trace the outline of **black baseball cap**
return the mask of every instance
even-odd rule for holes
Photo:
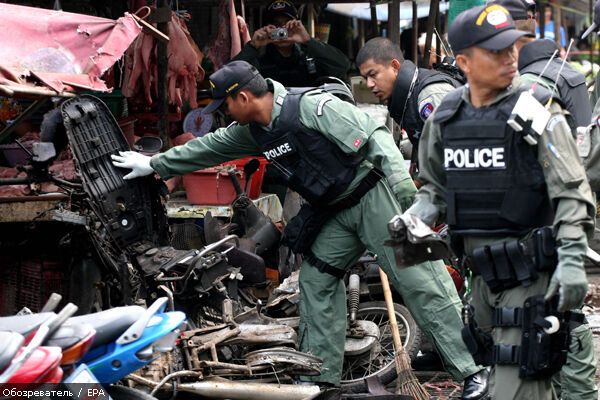
[[[278,15],[284,15],[292,19],[298,19],[298,12],[295,6],[290,2],[286,0],[276,0],[267,6],[265,18],[267,22],[272,22],[274,18]]]
[[[536,4],[534,0],[494,0],[487,3],[487,5],[491,5],[496,4],[506,8],[511,16],[515,21],[520,20],[526,20],[530,19],[528,12],[535,13],[536,8]]]
[[[593,32],[597,32],[600,27],[600,0],[597,0],[594,6],[594,13],[592,25],[584,32],[581,38],[581,39],[585,39],[589,34]]]
[[[514,22],[508,10],[503,6],[496,4],[473,7],[461,13],[456,17],[449,30],[448,36],[450,44],[454,52],[458,52],[464,49],[474,46],[490,50],[502,50],[512,45],[518,39],[526,34],[526,32],[515,29]]]
[[[227,97],[237,92],[250,82],[251,80],[260,75],[257,69],[252,65],[245,61],[231,61],[209,76],[209,81],[212,91],[213,100],[208,106],[204,108],[203,113],[211,113],[218,109],[223,103]]]

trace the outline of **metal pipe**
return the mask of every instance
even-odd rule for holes
[[[200,372],[188,371],[178,371],[170,374],[164,377],[152,390],[150,394],[151,396],[155,396],[156,392],[162,388],[165,384],[171,380],[182,377],[196,377],[200,379],[202,378],[202,374]]]
[[[320,393],[320,388],[316,385],[302,385],[267,383],[260,383],[245,381],[232,381],[221,378],[214,377],[193,383],[182,383],[177,385],[177,390],[190,393],[206,397],[237,400],[301,400],[312,399]],[[126,378],[149,387],[156,387],[158,383],[134,374],[131,374]],[[172,389],[172,384],[166,383],[162,386],[166,390]]]
[[[201,360],[199,363],[200,367],[216,368],[232,370],[236,371],[240,371],[249,375],[254,375],[251,367],[245,365],[228,363],[216,361],[209,361]]]
[[[192,393],[206,397],[239,400],[301,400],[313,397],[321,391],[317,385],[302,385],[266,383],[259,383],[244,381],[232,381],[221,379],[207,379],[203,381],[192,383],[183,383],[178,386],[178,391]]]
[[[36,183],[36,181],[32,179],[26,177],[24,178],[4,178],[0,179],[0,186],[11,185],[26,185],[32,183]]]

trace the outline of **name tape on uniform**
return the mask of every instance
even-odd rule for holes
[[[445,148],[444,151],[444,161],[445,169],[468,169],[487,168],[502,169],[506,168],[504,156],[504,147],[494,147],[492,148],[459,149]]]

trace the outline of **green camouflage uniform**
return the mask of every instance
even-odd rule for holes
[[[461,303],[449,274],[441,261],[424,263],[413,267],[401,269],[396,267],[392,249],[382,244],[388,238],[387,223],[392,217],[411,204],[416,189],[405,167],[403,159],[388,130],[357,108],[328,94],[313,91],[304,95],[300,103],[300,122],[306,127],[320,132],[347,153],[360,152],[365,158],[350,186],[339,198],[343,198],[352,191],[374,166],[380,169],[387,179],[383,179],[361,199],[360,204],[341,211],[327,222],[313,244],[311,251],[319,259],[336,268],[346,269],[356,262],[365,249],[376,253],[380,264],[394,286],[398,290],[419,326],[430,338],[440,353],[449,372],[459,381],[481,369],[475,365],[460,336],[461,327],[460,312]],[[344,282],[329,274],[321,272],[305,261],[301,266],[300,279],[301,296],[300,315],[300,349],[320,357],[324,360],[322,375],[314,377],[303,377],[307,380],[339,384],[343,359],[346,324],[346,303]],[[211,166],[226,161],[260,153],[260,149],[251,136],[249,127],[234,124],[153,157],[150,165],[164,178]],[[287,93],[283,86],[273,80],[266,80],[274,87],[274,101],[271,121],[276,121],[281,111],[281,97]],[[326,102],[321,116],[317,116],[317,107],[324,95],[332,98]],[[359,149],[355,143],[362,143]]]
[[[549,196],[555,206],[554,226],[557,230],[557,241],[562,243],[558,250],[559,262],[582,266],[587,243],[586,234],[592,234],[594,206],[590,189],[569,128],[563,116],[561,107],[554,103],[550,108],[553,118],[538,143],[538,159],[543,168]],[[419,178],[424,184],[417,194],[415,203],[407,212],[417,216],[429,224],[445,217],[446,210],[445,189],[445,179],[442,131],[430,115],[425,125],[420,144],[419,155],[421,168]],[[473,297],[471,303],[475,309],[475,319],[480,328],[491,332],[496,344],[521,345],[521,328],[492,328],[492,312],[494,307],[522,307],[525,299],[531,296],[545,293],[549,279],[548,273],[540,273],[540,278],[527,288],[521,286],[495,294],[491,292],[480,276],[474,277],[472,289]],[[519,380],[517,365],[499,365],[494,368],[490,377],[491,393],[494,400],[512,399],[545,400],[551,398],[553,392],[550,380]],[[502,237],[464,236],[465,254],[471,255],[474,248],[516,238]],[[518,89],[520,82],[516,81],[515,85],[501,92],[488,107],[493,107]],[[575,188],[568,189],[565,182],[582,178],[584,182]],[[470,103],[468,86],[456,90],[463,90],[463,101]],[[553,143],[560,156],[556,156],[548,148],[547,143]]]

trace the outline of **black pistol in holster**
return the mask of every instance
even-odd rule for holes
[[[385,241],[384,244],[394,249],[395,256],[397,265],[401,267],[411,266],[417,264],[427,261],[448,258],[451,256],[451,251],[447,242],[438,234],[417,217],[412,215],[403,214],[394,216],[388,224],[388,230],[390,234],[390,239]]]

